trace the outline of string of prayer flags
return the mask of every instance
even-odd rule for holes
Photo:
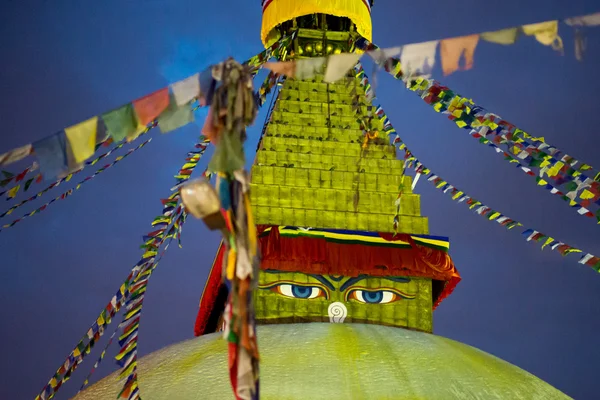
[[[118,331],[118,326],[113,332],[104,348],[99,357],[90,371],[84,380],[78,392],[78,394],[84,389],[86,388],[89,383],[89,381],[91,377],[98,367],[103,360],[109,347],[110,347],[116,334]]]
[[[137,379],[137,344],[139,323],[147,285],[152,273],[157,266],[156,262],[146,266],[133,281],[125,304],[126,310],[119,328],[123,330],[118,339],[121,349],[116,357],[117,364],[121,367],[120,379],[126,380],[118,397],[133,400],[139,398],[139,391]],[[142,258],[152,260],[165,240],[170,239],[163,252],[167,250],[169,243],[181,232],[181,228],[185,220],[185,212],[181,204],[181,196],[179,191],[174,191],[167,199],[161,200],[163,207],[162,215],[158,217],[151,224],[156,230],[144,236],[144,246],[145,252]],[[199,159],[205,152],[207,146],[203,146],[199,153],[194,153],[192,157],[194,161],[190,162],[189,152],[184,165],[179,169],[191,172],[185,177],[175,177],[181,183],[187,181],[196,167]],[[205,137],[201,136],[196,146],[207,144]]]
[[[566,155],[559,158],[560,150],[552,146],[548,146],[543,139],[538,139],[536,144],[531,136],[495,115],[476,105],[470,100],[460,96],[433,80],[428,81],[420,78],[410,85],[409,89],[415,92],[438,112],[446,113],[459,127],[470,130],[471,136],[479,140],[481,144],[488,145],[504,156],[505,160],[511,163],[515,163],[522,171],[536,180],[536,184],[545,188],[552,194],[560,196],[581,215],[592,217],[596,214],[588,208],[593,207],[600,222],[600,182],[588,175],[592,167],[586,164],[579,166],[579,171],[574,168],[576,160]],[[558,189],[561,184],[565,187],[565,193]],[[500,151],[499,146],[507,147],[507,151]]]
[[[90,353],[93,346],[103,335],[107,326],[111,323],[112,319],[125,303],[132,292],[138,294],[145,292],[145,286],[151,273],[156,267],[160,257],[156,257],[158,250],[147,250],[133,268],[123,283],[83,337],[71,352],[64,363],[63,363],[34,400],[46,400],[52,398],[71,375],[86,355]],[[153,249],[159,249],[165,242],[165,233],[167,225],[147,235],[152,237]],[[135,386],[137,389],[137,375],[133,378],[128,378],[128,382],[132,382],[129,387]],[[178,200],[178,193],[173,193],[169,198]],[[168,249],[168,242],[161,255]],[[174,220],[178,214],[171,214]],[[131,400],[136,399],[129,392]],[[123,328],[122,324],[118,327]],[[135,367],[133,373],[135,374]]]
[[[554,146],[547,144],[543,138],[536,138],[496,115],[473,103],[473,101],[457,94],[433,80],[418,78],[406,84],[410,91],[414,91],[438,112],[444,113],[461,128],[470,129],[472,136],[478,139],[480,143],[506,147],[506,152],[516,155],[516,157],[507,157],[507,161],[525,165],[521,170],[535,178],[538,174],[540,179],[536,179],[536,184],[545,188],[553,194],[561,196],[581,215],[596,217],[600,224],[600,173],[593,174],[593,166],[581,163]],[[378,47],[362,39],[358,45],[362,49],[369,51]],[[392,72],[386,68],[396,79],[403,79],[402,73]],[[565,195],[554,186],[565,185]],[[554,181],[554,185],[542,178],[546,175]],[[388,65],[400,64],[397,60],[392,60]],[[591,211],[590,207],[597,209],[595,213]]]
[[[281,38],[281,39],[255,56],[251,57],[250,59],[243,63],[243,65],[246,65],[252,68],[257,68],[264,64],[267,61],[274,56],[280,60],[284,60],[288,52],[288,48],[289,48],[292,42],[297,36],[298,30],[294,30],[291,34]]]
[[[48,206],[57,201],[65,199],[81,188],[82,185],[118,163],[119,162],[124,159],[137,150],[143,147],[151,141],[151,138],[136,147],[131,149],[122,156],[117,157],[113,162],[102,167],[93,174],[78,183],[75,188],[70,189],[58,196],[43,205],[15,220],[8,224],[3,225],[0,231],[9,228],[26,219],[47,209]],[[11,214],[14,210],[27,202],[35,199],[39,197],[49,190],[59,185],[60,183],[68,181],[72,178],[73,174],[69,174],[68,176],[52,184],[47,188],[35,195],[10,208],[10,209],[0,215],[0,218]]]
[[[392,143],[398,146],[398,149],[404,153],[405,168],[413,168],[417,177],[423,175],[427,181],[457,202],[466,204],[469,208],[490,221],[494,221],[510,230],[524,225],[518,221],[513,219],[473,198],[432,171],[419,161],[402,140],[396,132]],[[550,236],[530,228],[523,229],[522,236],[528,241],[534,241],[541,244],[542,249],[548,246],[551,250],[556,251],[563,256],[582,253],[578,263],[589,266],[600,273],[600,258],[590,253],[584,253],[579,249],[557,240]],[[383,120],[389,121],[383,110],[378,107],[377,116]],[[402,186],[395,205],[398,207],[402,194]],[[394,226],[397,226],[397,214],[394,218]]]
[[[198,98],[202,107],[204,97],[210,98],[210,88],[201,87],[202,77],[201,73],[192,76],[122,106],[78,124],[33,144],[28,144],[0,155],[0,166],[9,165],[35,153],[39,160],[44,178],[51,180],[79,168],[74,164],[82,162],[93,155],[92,146],[94,135],[99,139],[107,131],[113,141],[120,142],[126,139],[131,142],[146,130],[148,124],[152,123],[166,112],[161,127],[161,132],[166,133],[192,121],[192,117],[183,107]],[[280,59],[285,59],[291,42],[297,36],[296,32],[283,38],[259,54],[247,60],[244,64],[257,69],[275,54]],[[212,83],[211,71],[207,70],[208,78]],[[170,90],[178,109],[172,104]],[[92,121],[97,121],[96,127]]]
[[[57,180],[41,191],[9,208],[8,210],[0,214],[0,218],[2,218],[13,213],[15,210],[29,202],[39,198],[50,190],[58,186],[63,183],[71,180],[73,176],[81,172],[84,168],[79,169]],[[118,145],[107,152],[99,156],[93,160],[89,160],[85,162],[85,166],[94,165],[101,160],[111,155],[115,151],[123,147],[127,143],[123,142]],[[24,190],[26,191],[34,178],[32,178],[25,183]],[[41,175],[38,175],[35,179],[37,183],[41,183]],[[92,179],[88,177],[85,181]],[[133,150],[134,152],[137,148]]]
[[[16,185],[12,187],[0,192],[0,197],[5,194],[7,195],[7,200],[14,198],[19,191],[20,187],[26,176],[31,172],[35,172],[39,167],[39,166],[35,161],[32,165],[26,168],[22,171],[16,175],[11,173],[7,171],[1,171],[6,178],[0,181],[0,187],[3,188],[9,184],[14,181]],[[24,191],[27,191],[35,179],[40,179],[42,174],[38,174],[36,177],[28,179],[24,183]]]

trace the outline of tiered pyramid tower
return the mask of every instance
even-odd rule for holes
[[[428,236],[428,220],[420,213],[420,197],[411,191],[411,177],[404,175],[403,161],[397,159],[395,147],[383,131],[383,126],[365,92],[364,83],[354,70],[337,83],[326,83],[322,72],[309,80],[284,79],[262,135],[251,174],[251,200],[255,222],[258,226],[262,258],[258,289],[255,295],[257,323],[264,324],[308,322],[343,322],[368,323],[402,327],[427,332],[432,332],[432,310],[453,288],[460,279],[447,252],[448,239]],[[350,8],[346,17],[333,17],[324,13],[292,18],[273,27],[268,21],[286,18],[285,2],[274,0],[264,2],[263,36],[266,45],[284,35],[298,31],[288,53],[294,58],[320,57],[353,50],[353,41],[361,35]],[[202,298],[195,331],[198,335],[218,331],[227,291],[219,282],[223,254],[219,251]],[[346,0],[347,4],[370,10],[364,0]],[[362,32],[370,31],[370,18],[367,25],[362,21]]]
[[[368,104],[363,93],[358,95],[362,105],[357,112],[353,106],[356,92],[362,91],[356,79],[348,77],[348,82],[324,83],[322,74],[309,81],[285,80],[260,145],[252,172],[251,198],[257,224],[383,232],[393,232],[393,220],[396,213],[395,202],[401,189],[402,193],[398,231],[416,234],[428,234],[428,220],[420,214],[420,196],[411,192],[411,177],[404,175],[403,162],[397,159],[395,147],[386,139],[371,142],[363,149],[365,136],[357,119],[366,116]]]

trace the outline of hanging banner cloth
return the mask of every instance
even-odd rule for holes
[[[93,347],[100,339],[116,314],[125,305],[131,305],[131,297],[139,302],[138,307],[128,309],[124,317],[127,324],[118,326],[125,329],[119,340],[126,334],[131,334],[134,326],[137,334],[137,325],[129,323],[133,320],[139,322],[141,310],[141,301],[145,292],[150,275],[157,266],[159,249],[165,244],[167,239],[171,239],[181,231],[181,226],[185,220],[184,214],[179,201],[179,192],[175,192],[167,199],[163,200],[163,213],[152,222],[153,230],[144,237],[144,254],[135,266],[119,289],[61,366],[36,398],[36,400],[46,400],[53,397],[90,352]],[[128,374],[123,393],[127,393],[126,399],[135,399],[140,394],[137,385],[137,341],[133,341],[132,336],[126,336],[128,348],[127,369]],[[191,163],[187,160],[191,157],[195,159],[194,168],[206,148],[198,152],[188,153],[185,166]],[[206,143],[205,139],[201,137],[201,143]],[[168,249],[165,245],[163,253]]]
[[[8,224],[3,225],[0,231],[9,228],[26,219],[47,209],[48,206],[57,201],[65,199],[81,188],[82,185],[118,163],[136,151],[140,149],[150,142],[151,138],[136,147],[131,149],[125,154],[116,158],[113,162],[102,167],[93,174],[78,183],[74,188],[70,189],[58,196],[43,205],[15,220]],[[0,215],[0,218],[10,214],[17,208],[22,205],[41,196],[47,191],[57,186],[61,183],[69,181],[72,178],[73,174],[69,174],[68,176],[56,182],[34,196],[31,197],[12,207],[7,211]]]
[[[0,218],[2,218],[13,213],[15,210],[29,202],[34,200],[40,197],[50,190],[65,182],[70,182],[71,178],[85,169],[83,167],[68,174],[64,177],[56,181],[35,195],[23,200],[11,207],[6,211],[0,214]],[[101,160],[111,155],[115,151],[123,147],[127,142],[122,142],[107,152],[99,156],[93,160],[89,160],[85,162],[85,166],[94,165]],[[150,141],[148,140],[143,145],[131,150],[126,155],[119,159],[120,160],[130,154],[130,152],[134,151],[142,147]],[[26,182],[24,191],[26,191],[33,180],[33,177]],[[39,175],[34,179],[41,181],[41,175]],[[82,182],[86,182],[92,178],[88,177]],[[98,172],[91,177],[96,176]],[[18,178],[15,182],[19,182]],[[25,170],[29,172],[29,169]],[[18,186],[16,192],[18,192]]]
[[[523,226],[523,224],[497,211],[468,195],[463,191],[454,186],[430,170],[416,158],[399,136],[383,110],[379,105],[377,115],[383,122],[385,126],[384,130],[387,135],[394,134],[392,141],[404,155],[405,167],[410,168],[414,168],[416,174],[422,175],[439,190],[451,196],[451,198],[459,203],[463,203],[473,210],[479,215],[491,221],[494,221],[510,230],[513,228]],[[600,273],[600,258],[590,253],[585,253],[581,250],[531,228],[528,228],[522,231],[522,236],[528,241],[534,241],[542,244],[542,249],[549,246],[551,250],[557,251],[563,256],[570,254],[583,254],[578,261],[581,264],[589,266]],[[363,70],[361,84],[366,93],[366,88],[363,83],[367,80]]]
[[[226,253],[223,265],[223,275],[229,289],[229,294],[224,316],[224,338],[229,342],[229,375],[236,400],[253,400],[259,397],[259,357],[254,316],[253,291],[258,278],[257,273],[259,263],[256,234],[249,197],[249,179],[245,167],[245,159],[243,144],[246,139],[246,127],[252,124],[256,117],[258,108],[257,99],[253,92],[251,69],[230,59],[211,68],[215,86],[214,96],[206,102],[211,106],[202,132],[217,146],[209,165],[209,170],[216,173],[217,177],[216,187],[224,219],[223,233]]]
[[[600,224],[600,173],[595,173],[591,165],[582,163],[553,146],[546,143],[544,139],[532,136],[496,115],[473,103],[473,101],[457,94],[433,80],[419,78],[407,84],[408,88],[415,92],[438,112],[446,113],[459,127],[470,130],[472,136],[476,138],[483,144],[493,143],[496,147],[503,146],[510,157],[507,161],[519,164],[521,170],[536,179],[537,185],[542,186],[552,193],[560,196],[581,215],[592,217],[596,216]],[[403,78],[400,61],[392,58],[386,65],[386,70],[399,80]],[[357,45],[366,50],[376,49],[376,46],[360,39]],[[564,185],[564,193],[555,186]],[[591,211],[590,207],[596,209],[595,213]]]
[[[32,154],[37,155],[44,178],[48,180],[59,178],[81,168],[83,162],[93,155],[100,145],[109,141],[120,142],[124,140],[131,142],[148,129],[148,124],[153,127],[158,122],[162,133],[166,133],[185,125],[193,120],[193,112],[198,106],[191,109],[193,103],[197,100],[204,106],[204,98],[212,96],[211,92],[214,88],[200,84],[207,81],[201,74],[197,74],[106,113],[70,127],[33,144],[29,144],[0,155],[0,167],[19,161]],[[273,56],[284,60],[291,43],[296,36],[296,31],[270,46],[262,52],[243,63],[253,69],[251,74],[255,75],[261,65]],[[14,175],[7,171],[1,171],[6,178],[0,181],[0,187],[6,186],[10,181],[10,176]],[[0,196],[7,192],[11,196],[16,195],[20,188],[0,191]],[[212,82],[212,77],[208,76],[208,83]],[[96,142],[96,147],[91,146]]]
[[[155,230],[144,236],[144,253],[141,260],[136,264],[123,284],[82,339],[36,398],[36,400],[47,400],[54,396],[63,383],[67,381],[86,355],[90,353],[93,346],[104,333],[105,328],[117,312],[127,303],[127,311],[119,328],[124,329],[119,337],[121,349],[116,359],[123,368],[121,376],[126,377],[124,385],[119,397],[131,400],[140,398],[137,377],[137,332],[141,310],[141,304],[150,274],[156,267],[156,255],[166,240],[176,237],[180,240],[182,226],[185,221],[186,215],[181,206],[178,188],[188,180],[208,146],[209,140],[201,136],[201,142],[196,145],[197,150],[188,153],[185,163],[175,177],[177,184],[172,190],[174,192],[169,198],[162,200],[164,213],[151,223]],[[274,52],[285,58],[287,49],[276,44],[259,55],[254,57],[245,64],[255,69],[272,56]],[[290,42],[289,37],[283,40],[288,46]],[[210,176],[210,172],[206,171],[203,175]],[[254,225],[250,219],[249,224]]]
[[[304,0],[300,1],[278,0],[262,0],[262,20],[261,39],[266,48],[278,39],[276,27],[284,22],[293,20],[298,17],[315,14],[326,14],[341,17],[349,18],[356,26],[357,32],[362,36],[370,40],[372,36],[371,8],[371,0]]]

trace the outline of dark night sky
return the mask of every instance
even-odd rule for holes
[[[232,54],[240,61],[261,51],[259,0],[189,1],[104,1],[100,3],[30,0],[0,2],[0,90],[1,152],[41,138],[70,125],[113,108],[187,76]],[[162,211],[159,199],[167,196],[175,174],[199,133],[198,124],[165,135],[155,132],[151,144],[93,180],[67,200],[57,202],[42,213],[0,233],[0,292],[1,350],[0,399],[32,399],[78,341],[140,257],[141,236],[150,230],[149,222]],[[430,217],[431,234],[451,236],[453,258],[464,280],[435,313],[435,333],[478,347],[536,375],[577,399],[597,399],[600,354],[597,337],[600,321],[600,275],[577,263],[577,257],[565,257],[525,242],[516,230],[509,232],[457,204],[423,181],[416,188],[422,195],[422,213]],[[560,25],[567,52],[564,57],[526,37],[508,47],[481,42],[477,49],[474,70],[443,77],[437,79],[536,136],[542,136],[578,159],[599,166],[598,154],[600,35],[600,28],[589,29],[587,61],[579,63],[573,57],[573,33],[569,27]],[[562,200],[533,185],[531,178],[511,167],[491,150],[479,144],[391,78],[380,75],[378,97],[401,136],[423,162],[458,187],[492,207],[532,227],[591,252],[600,253],[598,225],[569,209]],[[600,11],[596,0],[502,0],[418,3],[393,0],[377,0],[373,12],[376,44],[387,46],[425,41]],[[172,246],[151,281],[142,319],[140,346],[142,355],[192,336],[198,302],[219,238],[191,219],[184,229],[183,250]],[[96,352],[61,392],[59,399],[72,395],[93,364]],[[249,149],[254,150],[265,112],[250,133]],[[98,376],[116,368],[111,358],[107,358]],[[34,208],[22,208],[2,224]],[[52,197],[69,188],[61,186]]]

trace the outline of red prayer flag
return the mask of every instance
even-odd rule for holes
[[[169,92],[167,87],[148,95],[134,101],[132,102],[139,121],[143,125],[147,125],[160,115],[169,105]]]

